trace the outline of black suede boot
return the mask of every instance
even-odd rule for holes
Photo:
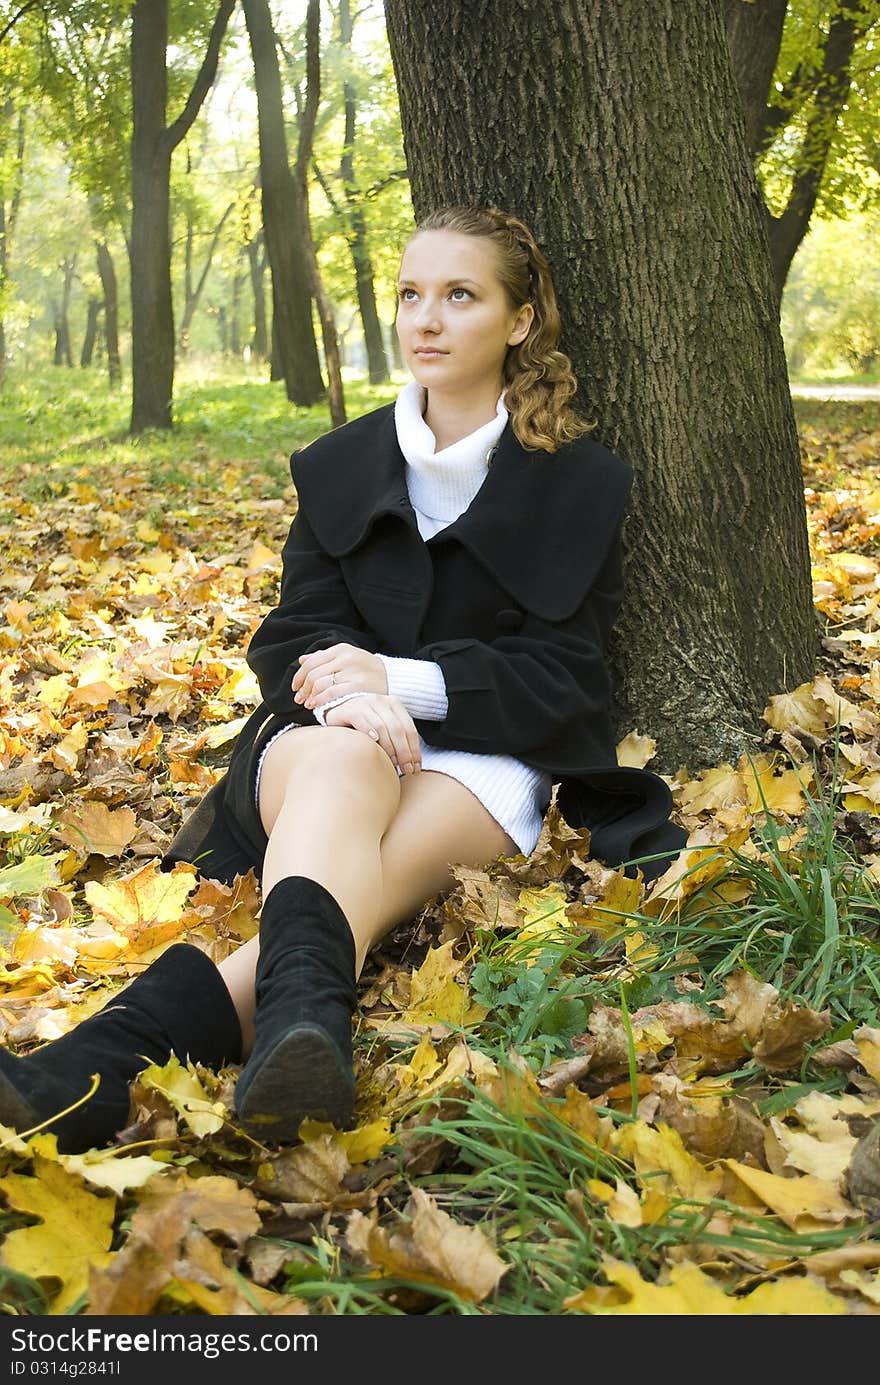
[[[184,1063],[189,1059],[215,1069],[241,1061],[241,1029],[231,996],[216,966],[205,953],[191,944],[175,944],[101,1009],[60,1038],[20,1058],[0,1048],[0,1122],[19,1131],[29,1130],[70,1106],[89,1091],[94,1073],[101,1078],[95,1094],[74,1110],[43,1127],[57,1136],[59,1150],[70,1154],[103,1145],[126,1125],[130,1108],[129,1081],[149,1063],[165,1064],[173,1053]]]
[[[321,884],[302,875],[285,878],[271,889],[261,911],[259,956],[256,973],[255,1046],[237,1082],[234,1100],[236,1118],[245,1131],[265,1144],[295,1142],[301,1121],[307,1117],[330,1121],[340,1130],[351,1122],[356,1094],[352,1063],[352,1017],[357,1002],[355,945],[346,915],[333,895]]]

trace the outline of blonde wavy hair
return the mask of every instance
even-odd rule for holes
[[[410,241],[423,231],[444,230],[487,238],[495,248],[496,273],[514,308],[530,302],[535,310],[533,320],[524,341],[508,348],[503,368],[505,403],[515,436],[526,449],[552,452],[594,428],[596,421],[588,422],[568,403],[579,388],[569,358],[557,348],[562,327],[549,265],[526,223],[495,205],[459,205],[440,206],[419,221]]]

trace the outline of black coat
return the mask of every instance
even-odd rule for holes
[[[443,668],[449,709],[443,721],[414,719],[419,733],[430,746],[517,757],[558,782],[558,807],[570,826],[591,828],[591,854],[614,866],[640,855],[666,853],[641,867],[647,879],[658,875],[685,840],[685,833],[668,820],[673,799],[664,780],[645,770],[617,767],[605,647],[622,594],[621,527],[632,479],[631,468],[613,453],[585,436],[551,454],[523,449],[507,422],[485,480],[465,512],[426,542],[420,535],[408,492],[391,403],[326,434],[290,458],[299,506],[284,547],[280,599],[251,639],[247,658],[259,681],[263,699],[237,739],[227,775],[190,816],[165,860],[192,860],[220,879],[250,863],[258,872],[265,841],[253,803],[254,769],[261,750],[271,733],[288,723],[315,724],[314,712],[294,703],[291,682],[301,655],[344,641],[377,653],[436,661]]]

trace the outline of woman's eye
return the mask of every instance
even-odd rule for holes
[[[462,287],[458,287],[452,290],[452,294],[463,294],[467,297],[471,296],[468,290],[467,290]]]

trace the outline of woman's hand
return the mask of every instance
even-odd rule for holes
[[[348,726],[361,731],[376,740],[390,757],[393,763],[405,773],[418,772],[421,768],[419,735],[411,716],[402,702],[395,695],[371,694],[352,698],[330,710],[326,715],[326,726]]]
[[[291,683],[295,703],[313,709],[348,692],[361,691],[388,694],[388,685],[384,664],[377,656],[357,646],[346,643],[339,643],[299,658],[299,666]]]

